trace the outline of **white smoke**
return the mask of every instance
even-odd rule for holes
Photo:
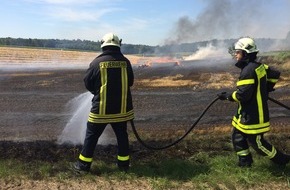
[[[63,144],[82,145],[84,142],[86,130],[86,127],[87,121],[91,106],[91,100],[93,96],[90,92],[86,92],[86,93],[81,94],[70,101],[68,103],[69,111],[70,109],[73,113],[73,114],[69,121],[66,125],[64,129],[58,139],[58,144]],[[98,144],[106,145],[111,144],[116,144],[116,141],[114,133],[111,127],[109,126],[108,125],[99,139]]]
[[[196,52],[191,55],[182,58],[187,61],[190,60],[197,60],[208,59],[219,58],[223,58],[227,56],[228,58],[228,53],[224,50],[228,50],[227,49],[226,47],[216,46],[211,45],[213,44],[209,44],[205,47],[200,47]]]

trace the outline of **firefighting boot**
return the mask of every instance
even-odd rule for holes
[[[286,166],[290,161],[290,155],[285,154],[277,150],[277,151],[276,155],[272,158],[270,160],[274,162],[276,164],[282,166]]]
[[[90,170],[91,163],[82,161],[80,160],[79,160],[72,165],[72,169],[76,172],[80,174],[89,172]]]
[[[129,160],[125,161],[122,161],[118,160],[117,165],[120,171],[127,172],[128,172],[130,165]]]
[[[253,162],[252,155],[250,154],[246,156],[239,156],[239,160],[238,165],[240,167],[251,167],[251,166]]]

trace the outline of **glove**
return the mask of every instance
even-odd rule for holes
[[[230,94],[226,92],[224,92],[217,94],[217,95],[220,100],[229,100],[231,98],[231,94]]]

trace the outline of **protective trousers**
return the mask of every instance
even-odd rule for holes
[[[90,167],[92,161],[95,148],[99,138],[107,125],[106,123],[95,123],[87,122],[87,126],[86,135],[83,147],[79,157],[79,161],[87,167]],[[118,147],[118,154],[117,158],[118,162],[118,167],[121,169],[127,169],[129,166],[129,143],[127,131],[127,122],[121,122],[117,123],[111,123],[111,125],[113,129],[117,139]]]
[[[288,163],[289,161],[289,156],[285,154],[284,154],[278,150],[272,145],[264,139],[263,134],[246,134],[240,131],[235,128],[233,128],[232,136],[232,140],[234,148],[239,158],[239,165],[242,166],[246,166],[244,165],[250,166],[252,162],[253,162],[251,153],[250,153],[248,141],[250,144],[257,153],[263,156],[266,156],[275,163],[280,165],[284,165]]]

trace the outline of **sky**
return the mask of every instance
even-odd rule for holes
[[[188,43],[216,39],[221,39],[238,38],[242,36],[250,36],[254,38],[272,38],[281,39],[285,38],[290,29],[290,0],[253,0],[249,1],[233,0],[2,0],[0,8],[0,37],[27,38],[52,39],[75,39],[99,41],[105,33],[112,32],[118,35],[126,44],[161,45],[175,43]]]

